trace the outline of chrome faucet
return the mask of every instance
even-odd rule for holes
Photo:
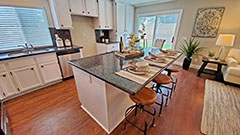
[[[34,48],[33,45],[30,44],[30,45],[27,44],[26,42],[24,45],[18,45],[18,47],[22,47],[25,50],[29,51],[29,50],[33,50]],[[29,46],[31,46],[29,47]]]

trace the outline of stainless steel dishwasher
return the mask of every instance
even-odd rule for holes
[[[72,67],[69,63],[68,65],[68,61],[72,60],[79,59],[82,57],[82,53],[80,52],[76,52],[74,53],[66,54],[58,55],[58,57],[62,73],[64,79],[74,76],[73,75]]]

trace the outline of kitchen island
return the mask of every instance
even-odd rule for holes
[[[123,65],[127,64],[130,61],[119,57],[114,54],[114,52],[110,52],[112,53],[107,53],[75,60],[68,62],[72,65],[77,89],[80,102],[81,102],[81,107],[99,124],[107,133],[111,133],[120,123],[124,118],[124,113],[126,109],[130,106],[134,104],[129,98],[128,94],[134,94],[151,82],[151,80],[155,77],[182,55],[180,54],[175,58],[170,61],[163,67],[159,67],[159,71],[142,84],[136,82],[124,77],[118,75],[115,73],[123,69]],[[131,59],[135,62],[142,61],[143,57],[139,58]],[[149,53],[145,52],[145,56]],[[158,51],[154,53],[159,53]]]

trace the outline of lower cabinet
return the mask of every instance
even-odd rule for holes
[[[108,44],[102,43],[97,43],[96,46],[98,55],[99,54],[115,51],[118,51],[119,49],[119,44],[117,43]]]
[[[7,72],[3,72],[1,73],[0,74],[0,96],[2,99],[8,96],[10,96],[14,94],[18,93],[18,92],[12,81],[10,77],[10,74]]]
[[[20,89],[20,91],[23,91],[37,87],[42,85],[42,84],[39,73],[38,72],[37,68],[34,64],[33,66],[29,66],[17,69],[12,70],[11,72],[13,76],[13,77],[16,82],[18,89]]]
[[[62,78],[60,69],[57,58],[56,53],[47,53],[49,54],[44,54],[26,57],[13,59],[4,61],[1,61],[0,68],[0,99],[6,99],[11,95],[15,96],[19,93],[26,91],[35,89],[40,88],[46,84],[56,81],[61,80]]]
[[[52,61],[54,62],[43,63],[39,65],[40,71],[43,78],[44,84],[46,84],[57,80],[62,79],[61,74],[61,73],[58,62],[56,61]]]

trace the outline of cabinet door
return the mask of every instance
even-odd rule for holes
[[[113,29],[113,5],[112,1],[108,0],[106,0],[105,3],[105,13],[106,17],[105,15],[106,21],[106,28],[109,29]]]
[[[31,66],[30,66],[22,68],[16,69],[11,71],[14,79],[16,82],[19,90],[20,88],[20,91],[23,91],[31,89],[42,85],[42,84],[39,74],[35,65]]]
[[[121,3],[117,3],[116,8],[117,12],[116,10],[117,13],[116,14],[117,18],[116,16],[117,22],[117,33],[124,33],[125,27],[125,21],[126,23],[125,18],[125,5]],[[121,36],[123,35],[118,35]]]
[[[97,50],[97,54],[99,54],[106,53],[108,49],[106,44],[97,43],[96,46]]]
[[[98,5],[97,0],[85,0],[87,13],[88,16],[98,17]]]
[[[58,80],[62,79],[60,70],[58,62],[54,61],[55,62],[43,63],[45,64],[40,64],[40,71],[43,78],[44,84],[52,82]]]
[[[105,0],[99,0],[98,4],[99,6],[98,5],[99,11],[99,16],[96,20],[95,18],[95,29],[105,29],[106,27],[105,11]]]
[[[72,22],[70,13],[69,8],[69,4],[68,0],[50,0],[50,5],[51,9],[54,22],[56,29],[68,29],[72,28]]]
[[[5,72],[1,73],[0,74],[0,95],[4,97],[2,98],[9,96],[10,96],[17,93],[17,90],[12,81],[9,73]]]
[[[86,11],[85,0],[69,0],[69,2],[70,10],[71,14],[78,15],[86,15]]]
[[[134,7],[133,7],[130,5],[126,5],[126,14],[125,29],[125,33],[126,31],[128,35],[133,32],[133,28],[134,18]]]

